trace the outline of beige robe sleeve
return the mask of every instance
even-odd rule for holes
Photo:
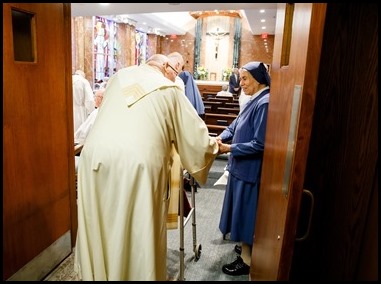
[[[179,96],[178,99],[179,106],[174,110],[177,117],[175,126],[175,133],[179,134],[174,140],[177,151],[179,153],[182,165],[197,182],[201,184],[205,184],[208,176],[209,171],[218,153],[218,145],[215,138],[210,136],[209,135],[208,129],[205,123],[198,115],[196,111],[186,96]],[[192,120],[192,124],[188,122]],[[204,153],[201,156],[200,153]]]

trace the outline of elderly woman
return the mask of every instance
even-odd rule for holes
[[[249,62],[240,69],[240,85],[244,93],[251,97],[245,107],[234,121],[217,137],[220,147],[220,153],[226,153],[230,152],[227,170],[229,173],[219,227],[223,234],[230,233],[230,238],[232,241],[241,242],[241,245],[235,245],[235,250],[239,255],[235,261],[222,267],[224,273],[235,276],[249,274],[251,255],[251,250],[255,226],[257,203],[259,191],[260,177],[263,157],[270,88],[270,78],[266,68],[262,62]]]

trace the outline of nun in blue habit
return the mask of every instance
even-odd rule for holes
[[[227,274],[235,276],[249,274],[251,258],[251,251],[255,227],[257,204],[259,194],[260,178],[264,148],[270,91],[270,77],[266,68],[262,62],[250,62],[239,69],[240,77],[240,84],[244,93],[251,97],[245,107],[233,122],[217,137],[220,147],[220,153],[230,153],[227,168],[229,172],[223,204],[220,220],[219,229],[224,235],[230,233],[230,240],[240,242],[240,245],[236,245],[234,249],[238,255],[236,260],[229,264],[223,266],[222,271]]]
[[[181,71],[178,76],[183,80],[185,87],[185,94],[188,98],[191,103],[196,110],[199,116],[203,118],[205,114],[205,109],[203,101],[197,85],[192,75],[189,71]]]

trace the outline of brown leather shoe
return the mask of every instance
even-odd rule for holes
[[[229,264],[227,264],[222,267],[222,271],[226,274],[234,276],[247,275],[249,274],[250,268],[247,264],[245,264],[240,256],[237,256],[237,259],[233,262]]]

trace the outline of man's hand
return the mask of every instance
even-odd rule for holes
[[[231,145],[229,144],[222,143],[222,141],[221,140],[217,140],[219,147],[219,152],[217,153],[222,154],[230,152],[231,148]]]

